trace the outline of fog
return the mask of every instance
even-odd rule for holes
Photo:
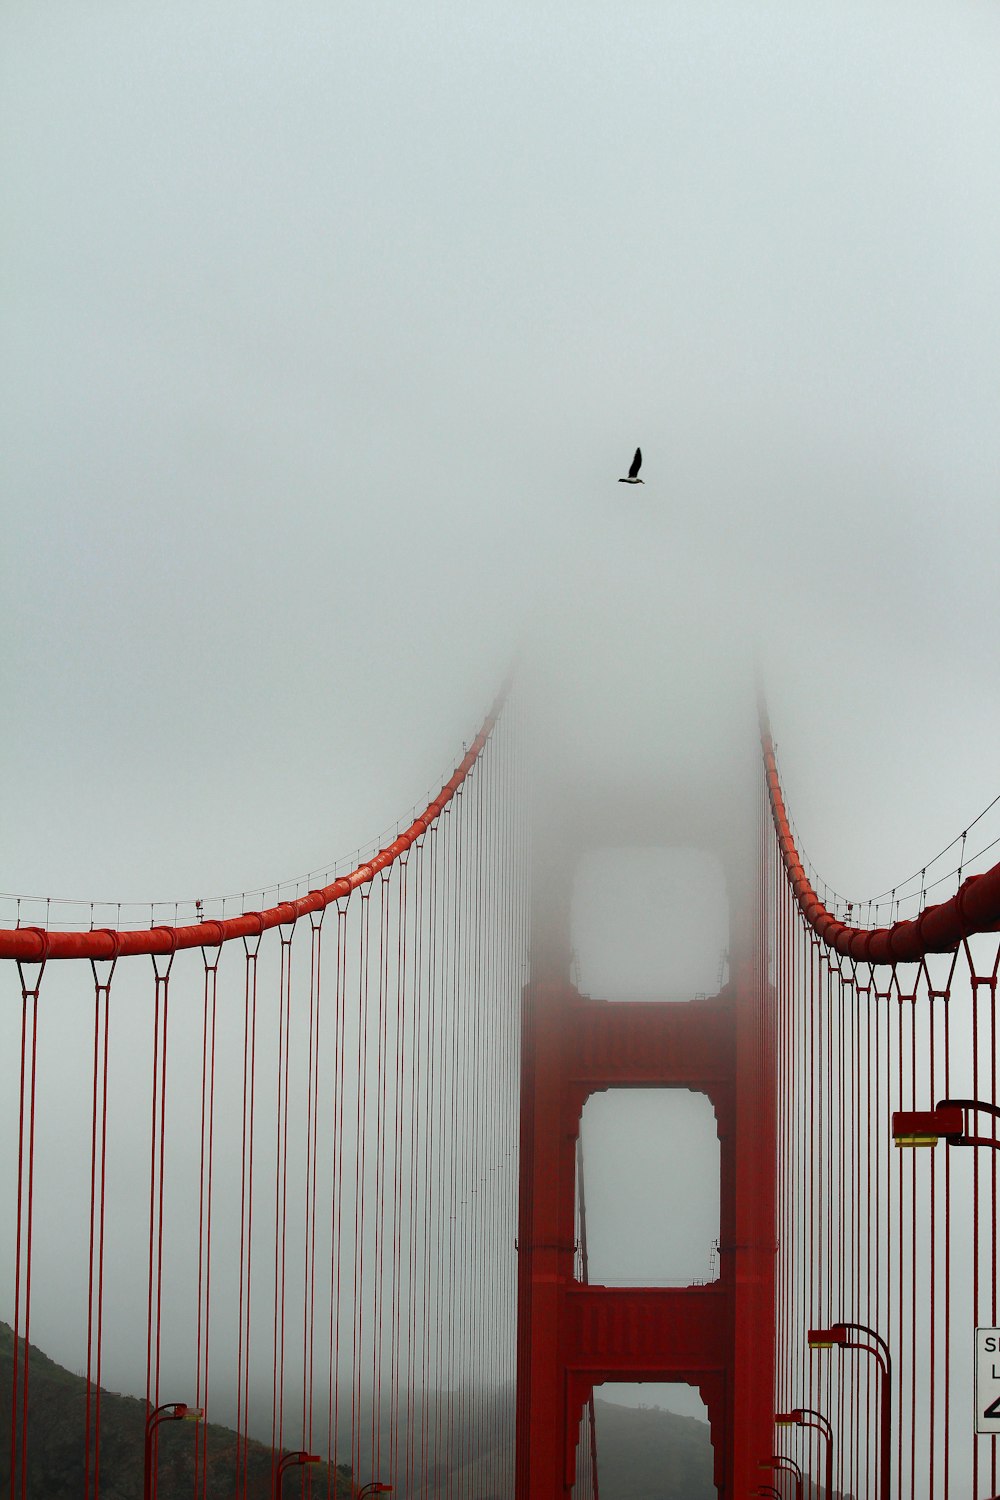
[[[544,710],[536,741],[543,773],[593,816],[593,847],[654,861],[686,808],[693,826],[749,803],[755,670],[764,678],[790,806],[808,853],[836,889],[863,898],[917,869],[995,795],[1000,303],[995,141],[1000,137],[1000,14],[988,3],[561,3],[481,8],[439,3],[132,7],[12,0],[0,16],[0,172],[4,200],[0,478],[6,507],[0,578],[5,724],[0,802],[4,893],[138,902],[223,896],[296,878],[378,841],[448,774],[515,656]],[[638,939],[643,990],[659,989],[661,955]],[[639,442],[644,486],[617,485]]]

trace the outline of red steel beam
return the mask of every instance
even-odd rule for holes
[[[365,863],[326,886],[310,891],[306,896],[255,912],[183,926],[164,925],[138,930],[98,929],[79,934],[36,927],[0,929],[0,959],[13,959],[25,962],[87,958],[104,961],[138,954],[165,955],[188,948],[214,948],[235,939],[256,936],[265,931],[323,909],[371,881],[409,849],[438,818],[462,786],[494,730],[508,692],[509,681],[505,683],[484,722],[450,779],[407,829]]]
[[[927,908],[915,919],[900,921],[886,928],[866,929],[843,923],[824,905],[807,877],[793,837],[781,789],[770,732],[763,710],[761,716],[761,743],[769,799],[781,855],[795,899],[808,925],[827,946],[844,956],[862,962],[881,964],[916,961],[931,953],[951,951],[970,934],[1000,930],[1000,862],[983,874],[969,877],[950,900]]]

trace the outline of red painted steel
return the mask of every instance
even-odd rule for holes
[[[766,925],[780,1019],[778,1057],[781,1099],[777,1407],[784,1413],[811,1408],[826,1411],[836,1442],[826,1456],[827,1488],[846,1494],[958,1500],[958,1496],[996,1494],[1000,1465],[996,1445],[974,1434],[969,1398],[977,1329],[1000,1323],[1000,1137],[994,1127],[1000,1114],[1000,942],[974,938],[1000,930],[1000,866],[964,882],[953,899],[925,910],[917,919],[867,931],[836,920],[809,882],[791,831],[764,714],[761,737],[773,835],[766,859],[773,917]],[[790,1433],[800,1462],[818,1477],[811,1434]],[[993,1415],[979,1406],[978,1422]]]
[[[535,980],[525,991],[522,1032],[521,1163],[516,1494],[519,1500],[555,1500],[571,1491],[581,1413],[595,1386],[606,1380],[680,1381],[698,1386],[712,1422],[717,1493],[730,1500],[755,1480],[757,1458],[770,1447],[773,1414],[775,1191],[773,1088],[752,976],[743,973],[718,998],[680,1003],[610,1003],[581,996],[566,979]],[[584,1103],[591,1094],[612,1087],[683,1087],[705,1094],[714,1105],[721,1148],[720,1214],[721,1272],[716,1283],[682,1289],[612,1288],[578,1282],[574,1276],[574,1209],[576,1146]]]
[[[449,780],[407,829],[348,875],[295,900],[239,916],[183,926],[164,925],[140,930],[97,929],[83,933],[62,932],[36,927],[0,929],[0,959],[14,959],[24,962],[43,962],[53,959],[111,960],[136,954],[165,955],[188,948],[211,949],[236,939],[257,937],[267,930],[286,925],[348,897],[352,891],[369,884],[404,855],[445,810],[467,778],[494,729],[507,696],[509,683],[505,683],[478,733]]]
[[[964,1134],[965,1123],[963,1109],[952,1106],[928,1111],[894,1111],[892,1115],[892,1133],[894,1138],[907,1137],[940,1138],[960,1137]]]
[[[426,813],[376,858],[310,899],[225,923],[156,933],[85,935],[91,946],[109,938],[117,954],[168,939],[168,956],[135,965],[65,963],[57,985],[43,962],[20,962],[1,978],[19,989],[20,1045],[0,1047],[0,1091],[17,1126],[17,1175],[1,1207],[11,1225],[13,1316],[6,1494],[22,1500],[47,1486],[32,1314],[53,1292],[87,1297],[47,1335],[59,1341],[52,1353],[88,1376],[70,1462],[72,1493],[98,1500],[120,1454],[107,1454],[105,1370],[145,1371],[147,1489],[156,1500],[156,1411],[191,1416],[193,1407],[160,1396],[193,1395],[207,1422],[193,1442],[193,1496],[223,1491],[239,1500],[259,1491],[268,1458],[250,1451],[250,1428],[271,1410],[270,1488],[280,1489],[281,1472],[319,1453],[328,1470],[301,1491],[427,1494],[445,1477],[471,1475],[492,1495],[508,1489],[516,1218],[516,1035],[527,964],[526,821],[512,797],[523,775],[511,709],[495,727],[496,709]],[[211,1406],[227,1388],[236,1396],[234,1441],[222,1443]],[[251,936],[220,956],[224,925]],[[202,957],[174,964],[173,948],[199,945]],[[324,924],[317,896],[337,902]],[[92,994],[93,1015],[72,1014]],[[50,933],[47,956],[66,956]]]
[[[931,953],[949,952],[971,934],[1000,929],[1000,862],[983,874],[969,877],[950,900],[924,909],[916,919],[898,922],[886,928],[866,929],[843,923],[825,906],[807,877],[794,840],[782,793],[770,734],[762,714],[761,742],[768,792],[780,854],[794,898],[807,923],[824,944],[846,957],[875,965],[915,961]]]

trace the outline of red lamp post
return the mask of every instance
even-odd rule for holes
[[[367,1500],[368,1496],[391,1492],[393,1487],[389,1484],[375,1481],[372,1481],[363,1487],[357,1494],[356,1500]]]
[[[894,1111],[892,1117],[892,1133],[897,1147],[935,1147],[940,1139],[953,1146],[986,1146],[1000,1150],[1000,1137],[995,1123],[991,1135],[977,1135],[969,1131],[969,1114],[981,1113],[988,1115],[995,1121],[1000,1120],[1000,1107],[992,1103],[973,1099],[942,1099],[931,1111]]]
[[[796,1500],[803,1500],[803,1476],[800,1467],[793,1461],[781,1455],[773,1455],[769,1460],[759,1462],[758,1467],[792,1474],[795,1481],[795,1490]]]
[[[281,1458],[276,1469],[272,1489],[272,1500],[279,1500],[282,1493],[283,1478],[288,1469],[294,1467],[319,1464],[323,1462],[321,1455],[311,1454],[303,1450],[287,1452]]]
[[[891,1426],[891,1360],[888,1346],[880,1336],[867,1326],[849,1322],[837,1322],[828,1329],[809,1329],[808,1342],[812,1349],[835,1347],[859,1350],[876,1358],[881,1374],[880,1413],[880,1443],[878,1500],[890,1500]]]
[[[145,1422],[143,1500],[151,1500],[155,1494],[156,1480],[153,1457],[154,1437],[157,1428],[164,1422],[185,1420],[192,1421],[201,1420],[203,1413],[201,1409],[189,1406],[182,1402],[163,1403],[148,1413]]]
[[[831,1500],[833,1492],[833,1433],[831,1424],[821,1412],[809,1408],[795,1408],[788,1412],[775,1414],[775,1424],[779,1426],[789,1426],[793,1425],[812,1429],[820,1432],[826,1442],[825,1473],[825,1486],[826,1496]]]

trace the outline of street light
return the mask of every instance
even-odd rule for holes
[[[392,1485],[376,1481],[372,1481],[363,1487],[358,1493],[356,1500],[367,1500],[368,1496],[384,1493],[388,1493],[392,1491]]]
[[[774,1486],[768,1484],[759,1486],[756,1490],[752,1492],[755,1496],[763,1497],[767,1497],[767,1500],[782,1500],[780,1493]]]
[[[833,1497],[833,1433],[831,1424],[821,1412],[808,1408],[795,1408],[788,1412],[776,1414],[774,1420],[777,1426],[799,1426],[819,1431],[826,1441],[825,1479],[826,1496]]]
[[[769,1459],[758,1463],[759,1468],[791,1473],[795,1479],[796,1493],[796,1500],[803,1500],[803,1476],[800,1467],[791,1460],[781,1455],[774,1455]]]
[[[968,1133],[967,1113],[983,1112],[989,1115],[995,1120],[1000,1120],[1000,1107],[989,1102],[972,1099],[942,1099],[932,1111],[894,1111],[892,1117],[892,1133],[897,1147],[935,1147],[941,1138],[949,1145],[962,1146],[988,1146],[1000,1150],[1000,1140],[995,1127],[992,1136],[979,1136]]]
[[[285,1453],[277,1465],[272,1488],[272,1500],[278,1500],[282,1493],[283,1478],[286,1471],[293,1467],[319,1464],[323,1462],[321,1455],[311,1454],[302,1450]]]
[[[147,1414],[145,1422],[144,1445],[144,1477],[143,1494],[144,1500],[151,1500],[155,1486],[155,1478],[153,1458],[153,1444],[155,1431],[163,1422],[184,1420],[198,1422],[203,1416],[202,1410],[180,1402],[172,1402],[160,1405]]]
[[[867,1326],[854,1323],[837,1322],[828,1329],[811,1329],[808,1334],[809,1347],[814,1349],[834,1347],[859,1350],[873,1356],[878,1362],[881,1374],[880,1419],[881,1433],[878,1500],[890,1500],[891,1418],[891,1360],[887,1344],[880,1336]],[[872,1343],[859,1342],[854,1334],[860,1334]]]

